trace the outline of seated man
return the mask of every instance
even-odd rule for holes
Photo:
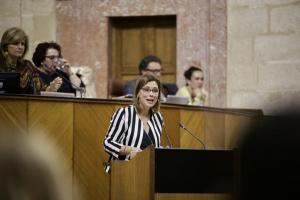
[[[142,75],[149,74],[154,76],[158,79],[160,80],[161,76],[162,70],[161,60],[157,57],[153,55],[148,55],[142,59],[139,65],[139,69],[140,75]],[[166,83],[162,83],[162,96],[165,97],[170,94],[171,95],[175,95],[178,89],[179,88],[175,85],[177,84]],[[131,80],[126,83],[123,89],[123,94],[125,95],[129,95],[133,94],[134,88],[135,88],[136,80]]]

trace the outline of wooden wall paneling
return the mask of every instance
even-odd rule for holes
[[[180,120],[180,113],[179,109],[175,108],[170,108],[164,107],[160,109],[163,116],[165,125],[165,130],[164,129],[162,133],[161,142],[162,146],[167,146],[168,144],[165,131],[167,132],[170,138],[170,142],[171,140],[172,147],[179,148],[180,146],[180,132],[179,128],[178,123]]]
[[[44,134],[49,140],[53,141],[55,145],[61,153],[67,164],[72,169],[73,149],[73,102],[65,102],[43,101],[28,101],[28,129],[31,133],[40,134]]]
[[[0,102],[0,134],[6,133],[27,131],[27,101],[25,100],[17,100],[5,99],[1,99]]]
[[[205,111],[204,116],[204,121],[205,125],[204,129],[205,133],[205,137],[206,147],[209,149],[225,149],[225,132],[224,127],[225,129],[225,123],[224,121],[225,117],[223,112],[217,112]]]
[[[109,175],[104,172],[103,163],[107,161],[109,157],[107,153],[105,153],[103,146],[103,142],[112,114],[115,110],[115,104],[108,105],[104,104],[82,103],[75,103],[74,142],[74,178],[80,185],[84,199],[95,200],[109,200]]]
[[[0,130],[3,131],[3,127],[12,128],[15,130],[27,130],[32,133],[43,134],[52,140],[63,156],[68,167],[68,173],[73,172],[73,177],[80,185],[84,199],[94,200],[98,199],[109,200],[109,176],[104,173],[102,163],[107,160],[109,156],[104,151],[102,143],[106,133],[112,115],[117,109],[128,105],[128,102],[116,101],[109,102],[99,101],[81,101],[75,100],[35,98],[27,97],[23,98],[15,97],[4,97],[0,99]],[[236,140],[247,126],[259,120],[262,116],[253,111],[247,111],[233,112],[229,109],[202,109],[195,107],[189,107],[162,105],[161,111],[163,114],[167,130],[170,136],[174,147],[191,148],[202,148],[201,144],[179,127],[178,123],[181,122],[192,132],[205,142],[208,149],[230,149],[234,147]],[[207,196],[204,194],[157,194],[156,197],[160,199],[209,199],[214,198],[219,199],[219,195],[212,194]],[[163,135],[161,144],[166,145],[166,139]]]
[[[44,136],[49,142],[53,144],[60,156],[64,161],[63,165],[65,172],[66,178],[72,183],[73,160],[73,102],[42,101],[38,101],[32,100],[28,102],[28,130],[30,134],[39,134]]]
[[[193,134],[197,137],[205,144],[206,139],[205,132],[204,116],[204,112],[199,110],[195,110],[181,109],[180,112],[180,122]],[[186,131],[184,129],[180,129],[180,147],[183,148],[193,148],[200,149],[204,148],[202,144],[198,141]],[[176,126],[178,126],[177,123]]]
[[[225,114],[225,148],[227,149],[231,149],[237,147],[237,143],[240,138],[244,136],[243,135],[249,126],[250,126],[259,120],[259,117],[254,117],[238,115],[229,114]]]

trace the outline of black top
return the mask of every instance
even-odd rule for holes
[[[69,77],[65,72],[58,70],[56,70],[56,72],[52,74],[46,74],[42,72],[39,72],[40,77],[43,83],[47,85],[50,85],[50,81],[51,82],[58,77],[62,78],[63,83],[62,83],[61,87],[57,90],[57,92],[74,93],[77,91],[72,87]]]
[[[143,150],[153,143],[152,141],[154,140],[152,133],[149,133],[152,131],[149,131],[148,135],[144,130],[144,132],[142,142],[140,148],[142,150]],[[126,156],[124,155],[120,156],[119,155],[119,160],[125,160],[126,158]],[[116,159],[115,157],[114,160]]]
[[[140,149],[143,150],[150,145],[154,143],[151,141],[154,141],[153,135],[150,129],[149,128],[149,132],[148,134],[144,131],[143,137]]]

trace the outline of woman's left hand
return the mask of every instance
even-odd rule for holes
[[[68,62],[69,61],[63,58],[62,57],[59,61],[59,69],[64,72],[68,75],[69,75],[71,74],[71,70],[70,63]]]
[[[132,147],[131,150],[130,154],[129,155],[130,159],[134,158],[141,150],[142,149]]]

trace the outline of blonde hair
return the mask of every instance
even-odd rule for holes
[[[24,41],[25,43],[25,49],[23,54],[22,57],[23,58],[27,52],[28,48],[28,37],[23,30],[17,27],[12,27],[5,31],[3,35],[2,34],[1,43],[1,49],[2,53],[3,53],[7,52],[7,48],[9,44],[15,44],[13,43]]]
[[[136,107],[139,112],[141,109],[139,101],[138,94],[143,87],[149,82],[153,81],[157,83],[159,89],[157,102],[156,103],[151,109],[153,112],[158,112],[160,107],[160,103],[161,89],[161,84],[159,80],[152,75],[150,75],[146,74],[148,75],[143,75],[136,81],[136,85],[134,93],[133,103],[135,107]]]

